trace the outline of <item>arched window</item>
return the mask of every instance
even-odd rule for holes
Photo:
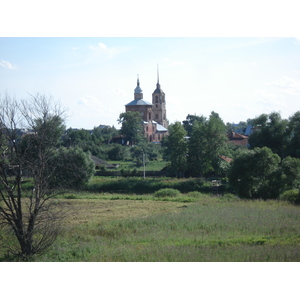
[[[155,103],[158,103],[158,96],[155,96]]]

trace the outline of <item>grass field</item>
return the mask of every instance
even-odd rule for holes
[[[154,194],[144,195],[129,195],[102,193],[87,193],[67,194],[62,198],[69,210],[63,233],[52,246],[50,250],[42,256],[36,257],[34,261],[54,261],[123,262],[127,261],[150,262],[158,261],[163,262],[173,261],[194,262],[247,261],[300,261],[300,208],[285,202],[275,201],[242,201],[231,195],[226,195],[222,197],[213,197],[196,192],[171,197],[157,198]],[[0,259],[5,254],[0,252]]]

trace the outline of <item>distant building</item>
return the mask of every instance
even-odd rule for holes
[[[157,143],[161,142],[162,138],[168,134],[168,121],[166,117],[166,107],[165,94],[161,89],[158,76],[156,88],[152,94],[152,103],[149,102],[143,99],[143,92],[140,86],[139,77],[137,80],[137,85],[134,91],[134,100],[125,105],[126,111],[138,112],[141,114],[143,121],[144,134],[150,143],[151,142]]]
[[[101,124],[98,126],[99,129],[110,128],[112,127],[109,125],[105,125]]]
[[[227,136],[229,140],[228,139],[228,143],[232,144],[236,146],[241,146],[248,147],[248,139],[249,137],[245,135],[240,134],[235,132],[230,132]]]

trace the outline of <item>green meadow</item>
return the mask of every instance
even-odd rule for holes
[[[269,200],[265,201],[252,201],[239,199],[231,194],[217,196],[197,191],[184,192],[188,185],[196,187],[200,185],[199,181],[172,179],[146,179],[147,184],[141,179],[105,179],[95,178],[84,191],[79,192],[71,191],[52,200],[65,204],[67,214],[62,233],[47,252],[39,256],[34,257],[34,261],[47,262],[230,262],[295,262],[300,261],[300,207],[284,201]],[[1,246],[0,253],[0,260],[5,262],[8,258]],[[140,191],[123,193],[126,184],[133,190]],[[147,193],[142,193],[139,184],[146,189]],[[152,194],[148,190],[151,186],[153,190]],[[202,182],[203,190],[206,184]],[[118,185],[120,192],[116,191]]]

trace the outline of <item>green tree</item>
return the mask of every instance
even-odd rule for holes
[[[292,189],[299,189],[300,187],[300,158],[287,157],[282,160],[280,167],[281,176],[280,180],[281,192]]]
[[[281,190],[280,181],[280,173],[279,164],[281,160],[279,156],[266,147],[261,148],[256,148],[252,150],[241,150],[232,163],[228,174],[230,184],[234,187],[240,197],[249,198],[253,199],[258,198],[266,199],[271,198],[276,199],[279,195]]]
[[[124,160],[129,157],[128,148],[129,147],[125,147],[119,144],[115,144],[111,146],[111,147],[108,151],[108,156],[109,160],[118,161]]]
[[[35,254],[45,251],[55,240],[61,229],[61,222],[64,215],[59,202],[52,201],[53,196],[59,192],[57,185],[62,186],[74,186],[81,182],[82,170],[85,166],[78,157],[70,152],[66,155],[61,155],[64,150],[56,148],[60,142],[60,138],[65,128],[63,120],[64,110],[50,98],[38,95],[32,96],[29,100],[19,101],[8,96],[0,99],[0,122],[1,126],[0,151],[0,222],[8,232],[10,238],[6,240],[7,249],[12,253],[26,259]],[[33,187],[29,189],[24,186],[26,177],[29,177]],[[72,172],[67,172],[67,176],[61,176],[62,172],[66,172],[66,168],[72,168]],[[26,130],[24,135],[22,129],[25,125]]]
[[[220,155],[228,155],[227,138],[227,131],[226,127],[224,123],[218,114],[214,112],[212,112],[209,118],[208,123],[207,135],[208,139],[208,157],[212,168],[216,174],[220,173],[222,169],[220,168],[221,160]]]
[[[54,154],[49,161],[47,170],[47,174],[52,174],[49,177],[49,188],[56,190],[59,189],[79,189],[83,187],[91,178],[95,171],[95,165],[89,153],[84,152],[81,148],[77,147],[65,148],[66,147],[61,147],[55,151]]]
[[[125,113],[121,113],[119,117],[118,122],[121,126],[120,133],[124,135],[125,135],[126,141],[127,141],[132,145],[138,143],[142,140],[145,139],[143,133],[143,125],[142,127],[143,121],[141,115],[137,112],[132,112],[130,111]]]
[[[300,158],[300,111],[299,111],[289,118],[287,133],[287,140],[288,138],[287,145],[287,155],[289,155],[293,157]]]
[[[274,112],[268,115],[264,114],[260,115],[259,117],[253,120],[253,125],[256,131],[250,135],[249,140],[250,148],[253,149],[257,147],[266,147],[270,148],[273,152],[278,154],[282,158],[286,156],[287,141],[288,137],[287,131],[288,121],[281,118],[280,113]]]
[[[183,123],[182,121],[183,126],[187,133],[187,136],[191,136],[192,134],[193,127],[194,123],[198,122],[203,123],[207,120],[206,119],[204,116],[200,116],[188,114],[185,121],[184,119]]]
[[[135,161],[137,167],[143,166],[143,164],[147,165],[149,162],[148,156],[147,153],[147,147],[138,145],[139,146],[132,147],[130,150],[132,159]]]
[[[111,139],[115,136],[119,135],[119,130],[117,130],[114,126],[110,127],[111,126],[106,126],[102,128],[98,127],[94,127],[93,131],[92,132],[92,137],[94,141],[101,142],[101,143],[105,142],[106,144],[110,143]]]
[[[226,134],[227,130],[225,125],[217,113],[212,112],[208,120],[202,117],[192,122],[192,129],[188,145],[188,156],[189,176],[195,176],[208,175],[212,173],[220,174],[222,170],[221,157],[219,156],[228,154],[227,139]]]
[[[184,128],[181,123],[177,121],[169,126],[169,135],[163,141],[163,146],[165,150],[165,157],[167,157],[170,162],[170,169],[171,173],[179,177],[183,176],[187,168],[187,149],[186,132]]]
[[[203,120],[202,123],[200,120],[193,123],[189,141],[188,144],[188,172],[190,176],[197,177],[201,176],[212,170],[211,169],[211,165],[209,162],[207,154],[208,146],[208,139],[206,133],[206,121]]]

